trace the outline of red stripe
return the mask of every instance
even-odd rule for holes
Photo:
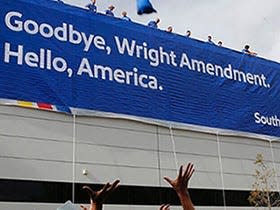
[[[52,105],[43,103],[37,103],[38,107],[41,109],[45,109],[52,110]]]

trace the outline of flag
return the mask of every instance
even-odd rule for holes
[[[149,0],[137,0],[137,14],[141,15],[145,13],[145,14],[149,14],[157,11],[153,8],[153,7]]]

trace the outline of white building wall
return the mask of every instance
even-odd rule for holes
[[[150,186],[168,186],[161,177],[166,176],[175,177],[177,171],[170,130],[166,128],[123,119],[114,119],[94,117],[76,117],[75,127],[73,127],[73,116],[44,111],[14,107],[0,106],[0,178],[71,182],[73,178],[73,140],[75,143],[75,181],[83,183],[102,183],[119,178],[124,185]],[[191,162],[195,163],[196,171],[190,183],[190,188],[222,189],[216,135],[184,130],[173,130],[173,136],[179,165]],[[254,180],[252,176],[255,169],[253,164],[257,153],[262,153],[272,166],[272,156],[269,142],[261,140],[248,138],[219,136],[224,176],[225,189],[250,190]],[[28,209],[56,209],[50,204],[25,204],[19,209],[23,210]],[[273,147],[277,172],[279,176],[280,156],[280,143],[274,142]],[[16,209],[23,204],[1,202],[0,208],[5,210]],[[137,209],[137,206],[126,206],[121,209]],[[83,168],[89,171],[88,177],[82,174]],[[156,209],[150,206],[144,209]],[[196,209],[211,209],[203,207]],[[115,206],[114,209],[121,208]],[[242,208],[247,210],[251,208]]]

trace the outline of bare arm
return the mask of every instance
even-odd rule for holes
[[[250,55],[257,56],[257,53],[252,51],[250,51]]]
[[[89,209],[88,208],[81,205],[82,210],[102,210],[103,203],[105,202],[108,197],[119,185],[118,185],[120,181],[119,180],[115,180],[112,184],[108,183],[104,185],[104,186],[101,190],[97,191],[93,191],[89,186],[84,186],[83,189],[84,189],[88,192],[90,199],[90,205]]]
[[[183,166],[180,167],[178,176],[173,181],[172,179],[168,177],[164,177],[164,178],[173,188],[176,192],[179,198],[181,203],[184,210],[194,210],[194,207],[189,194],[188,189],[188,184],[191,177],[194,171],[194,168],[192,163],[190,163],[186,166],[188,167],[184,170],[183,171]]]

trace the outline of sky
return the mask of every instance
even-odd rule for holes
[[[171,24],[175,33],[184,35],[187,30],[191,30],[193,39],[206,40],[208,35],[212,35],[214,42],[223,41],[225,47],[241,51],[245,44],[250,44],[251,50],[257,52],[258,56],[280,62],[280,29],[279,25],[280,15],[280,0],[188,0],[176,0],[172,1],[164,0],[150,0],[153,5],[158,12],[153,14],[139,16],[136,12],[136,0],[97,0],[98,12],[103,13],[110,3],[116,6],[115,16],[121,16],[121,11],[127,11],[129,16],[134,21],[146,25],[148,21],[159,17],[161,21],[158,27],[164,30]],[[76,6],[83,7],[91,1],[87,0],[64,0],[64,2]]]

